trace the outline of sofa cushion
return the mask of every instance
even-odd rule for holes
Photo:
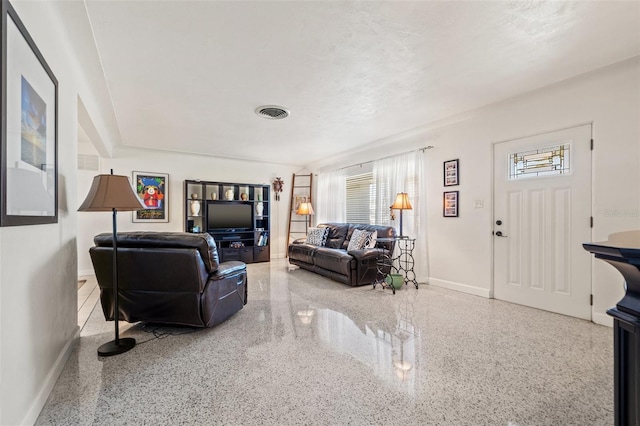
[[[342,275],[351,275],[353,257],[344,250],[340,249],[333,249],[325,247],[318,247],[314,257],[313,257],[315,265],[324,269],[338,273]]]
[[[350,240],[353,233],[356,229],[364,230],[374,232],[372,231],[377,231],[377,239],[383,238],[381,239],[394,238],[395,236],[395,229],[391,226],[380,225],[358,224],[348,224],[349,228],[342,248],[347,249]]]
[[[306,241],[309,244],[316,246],[323,246],[325,245],[329,229],[329,228],[325,227],[320,228],[309,228],[308,231]]]
[[[372,235],[372,232],[364,230],[355,229],[352,234],[348,244],[347,251],[358,250],[366,247],[370,243]]]
[[[331,248],[336,248],[338,249],[343,248],[347,248],[342,246],[347,236],[349,229],[349,224],[345,223],[327,223],[325,224],[318,225],[318,227],[325,227],[329,228],[329,229],[325,246]]]
[[[378,233],[377,230],[376,230],[371,233],[370,234],[366,244],[364,248],[375,248],[377,243],[377,237]]]

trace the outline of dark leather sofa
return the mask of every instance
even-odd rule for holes
[[[198,327],[209,327],[220,323],[241,309],[247,302],[247,284],[246,265],[238,260],[220,263],[215,242],[209,234],[201,234],[170,232],[127,232],[118,234],[119,319],[131,322],[146,322],[183,325]],[[94,237],[95,246],[89,249],[101,294],[101,302],[105,318],[110,321],[114,319],[112,279],[112,233],[104,233]]]
[[[395,245],[395,241],[378,241],[375,248],[369,248],[347,251],[352,234],[355,229],[360,229],[370,231],[377,231],[377,239],[390,239],[396,237],[395,228],[388,226],[345,223],[328,223],[316,225],[318,227],[328,227],[329,231],[325,246],[317,246],[306,243],[305,239],[299,239],[291,243],[288,248],[289,263],[349,285],[356,286],[371,284],[378,278],[377,273],[378,259],[393,252]],[[382,273],[387,274],[391,268],[387,267]]]

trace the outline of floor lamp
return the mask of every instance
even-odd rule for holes
[[[403,219],[402,215],[404,210],[412,210],[411,204],[409,200],[408,193],[401,192],[397,194],[396,200],[390,208],[393,209],[400,210],[400,237],[404,236],[403,235],[403,229],[402,231],[403,223]]]
[[[296,212],[296,214],[305,216],[309,216],[308,223],[306,218],[305,220],[305,235],[308,231],[308,227],[310,226],[311,222],[311,216],[314,215],[314,211],[311,202],[301,202]]]
[[[126,352],[134,347],[136,343],[134,338],[119,338],[118,272],[117,265],[117,228],[116,219],[117,211],[130,211],[143,209],[144,206],[133,189],[127,176],[113,175],[113,169],[110,174],[102,174],[94,177],[92,185],[86,198],[78,210],[84,212],[97,212],[112,211],[113,253],[113,287],[114,309],[115,339],[100,346],[97,351],[99,356],[112,356]]]

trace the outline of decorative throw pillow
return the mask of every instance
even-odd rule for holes
[[[309,228],[308,231],[306,240],[308,244],[319,246],[324,246],[328,235],[329,228],[323,227],[325,228]]]
[[[377,231],[372,231],[374,232],[369,232],[369,234],[367,240],[366,240],[364,248],[374,248],[376,247],[377,239]]]
[[[363,230],[355,229],[352,234],[348,246],[347,251],[356,250],[364,248],[366,244],[368,239],[370,238],[371,232]]]

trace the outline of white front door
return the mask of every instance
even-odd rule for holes
[[[501,143],[494,144],[494,297],[498,299],[585,319],[591,319],[591,257],[582,247],[582,243],[591,241],[591,124]]]

